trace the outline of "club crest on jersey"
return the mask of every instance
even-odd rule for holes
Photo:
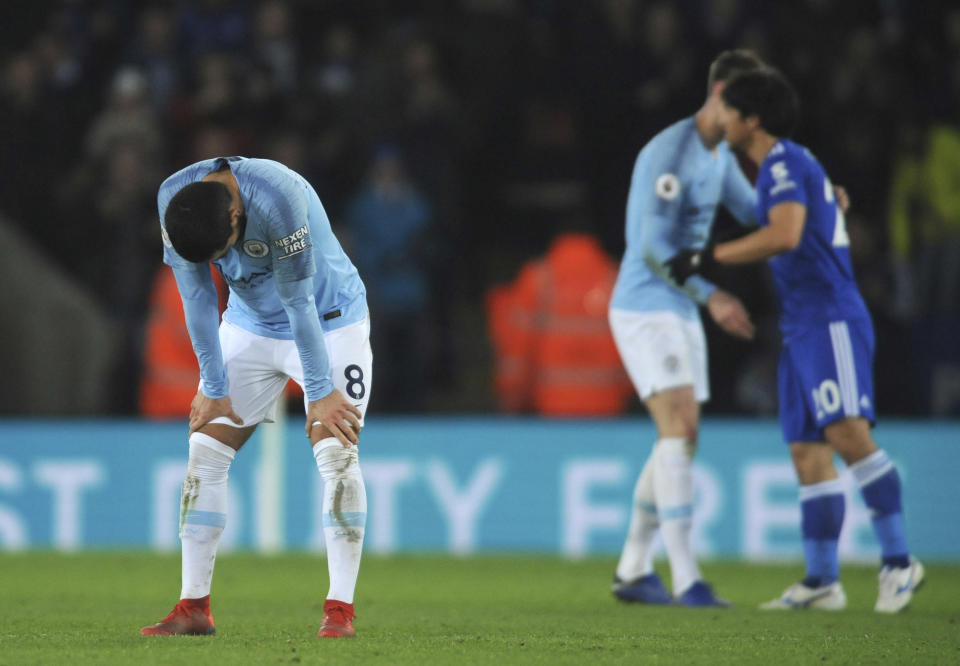
[[[310,234],[308,226],[304,225],[292,234],[273,241],[274,246],[281,254],[280,258],[284,258],[298,254],[310,247]]]
[[[675,174],[669,173],[664,173],[658,177],[655,183],[655,189],[657,196],[665,200],[670,201],[674,200],[679,196],[681,189],[679,180]]]
[[[161,235],[163,244],[168,248],[173,249],[173,246],[170,240],[167,232],[164,226],[161,224]]]
[[[251,239],[244,242],[242,247],[245,254],[253,258],[261,258],[265,256],[269,253],[269,246],[263,241],[256,239]]]

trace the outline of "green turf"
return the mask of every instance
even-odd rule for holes
[[[214,637],[140,637],[138,628],[161,619],[175,603],[179,590],[179,556],[145,554],[79,554],[26,553],[0,555],[0,664],[178,664],[419,664],[813,664],[960,664],[960,566],[928,565],[928,583],[905,614],[884,617],[871,611],[877,587],[874,568],[844,566],[844,583],[850,603],[847,612],[762,613],[755,604],[775,596],[800,574],[799,567],[718,563],[704,565],[706,575],[735,606],[732,610],[657,608],[617,603],[608,592],[613,560],[568,561],[546,557],[507,556],[475,558],[425,557],[365,557],[357,599],[357,640],[317,640],[326,586],[325,560],[305,554],[268,557],[230,553],[219,557],[213,597],[218,634]]]

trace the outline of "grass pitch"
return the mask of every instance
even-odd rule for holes
[[[755,605],[776,596],[801,574],[801,566],[707,563],[704,574],[735,607],[729,610],[646,607],[615,602],[608,589],[614,562],[608,559],[569,561],[550,557],[516,556],[454,558],[440,556],[364,557],[357,597],[357,640],[317,640],[327,582],[325,559],[305,554],[270,557],[230,553],[219,556],[213,592],[213,610],[218,633],[215,637],[140,637],[139,627],[158,621],[173,607],[179,592],[179,556],[123,553],[77,554],[23,553],[0,555],[0,664],[137,664],[487,664],[955,664],[960,663],[960,566],[927,565],[927,582],[905,614],[884,617],[871,611],[876,595],[875,568],[845,566],[842,574],[850,605],[845,612],[760,612]]]

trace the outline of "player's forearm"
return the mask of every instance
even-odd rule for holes
[[[677,222],[654,218],[648,224],[642,237],[642,254],[644,261],[651,271],[675,288],[682,291],[699,304],[705,305],[715,289],[715,285],[701,276],[687,280],[682,286],[673,280],[664,266],[664,262],[676,253],[679,248],[665,236],[664,231]]]
[[[282,304],[291,324],[291,329],[303,369],[305,391],[308,401],[313,402],[324,398],[333,391],[330,365],[319,317],[313,296],[312,279],[290,283],[278,283]]]
[[[713,248],[713,258],[716,263],[725,264],[741,264],[762,261],[779,254],[792,250],[796,244],[794,238],[769,225],[737,239],[719,244]]]
[[[203,393],[208,397],[216,399],[228,396],[228,385],[219,342],[219,315],[216,290],[211,280],[204,281],[204,276],[199,273],[174,269],[175,277],[182,301],[187,328],[198,363],[203,384]]]

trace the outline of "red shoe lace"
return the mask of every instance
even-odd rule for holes
[[[179,615],[189,615],[189,611],[185,608],[181,601],[176,604],[172,610],[159,624],[167,623],[172,621]]]
[[[203,613],[209,620],[209,610],[207,605],[196,603],[196,600],[191,600],[181,599],[174,607],[172,611],[165,617],[162,623],[166,623],[174,620],[177,616],[182,615],[188,617],[197,612]]]
[[[355,614],[347,607],[340,604],[336,604],[325,608],[325,619],[329,619],[329,622],[344,625],[349,625],[355,617]]]

